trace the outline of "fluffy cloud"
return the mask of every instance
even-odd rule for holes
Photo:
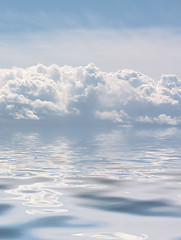
[[[177,125],[181,123],[180,107],[181,105],[181,81],[175,75],[163,75],[160,80],[157,82],[145,75],[131,70],[120,70],[116,72],[103,72],[93,64],[77,67],[65,66],[61,67],[56,65],[46,66],[40,64],[24,69],[15,67],[11,69],[0,69],[0,119],[30,119],[34,120],[59,118],[57,119],[65,119],[69,118],[72,122],[75,119],[87,121],[88,120],[97,121],[99,120],[112,122],[120,124],[136,124],[140,123]]]

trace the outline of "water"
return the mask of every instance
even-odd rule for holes
[[[142,240],[146,239],[155,240],[161,239],[166,240],[181,240],[181,150],[180,146],[181,138],[181,130],[176,128],[148,129],[119,128],[107,129],[79,127],[63,128],[48,128],[41,129],[35,128],[30,129],[16,128],[16,130],[1,128],[0,151],[0,239],[35,240],[50,240],[59,239],[63,240],[76,239],[84,240],[101,239]]]

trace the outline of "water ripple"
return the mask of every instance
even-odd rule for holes
[[[174,205],[174,204],[164,200],[139,200],[127,198],[120,197],[102,196],[97,192],[98,193],[91,193],[76,195],[76,197],[82,198],[88,200],[92,203],[83,204],[86,205],[84,206],[96,208],[101,210],[117,212],[118,213],[124,213],[136,215],[150,216],[165,217],[181,217],[181,206]]]
[[[5,213],[11,209],[13,208],[13,206],[9,204],[0,204],[0,215],[4,214]]]

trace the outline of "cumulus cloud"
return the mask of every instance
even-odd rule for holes
[[[126,69],[115,72],[103,72],[93,64],[78,67],[66,66],[61,67],[57,65],[45,66],[41,64],[24,69],[15,67],[9,69],[0,69],[0,119],[30,119],[35,120],[59,118],[60,120],[69,118],[73,122],[75,118],[81,121],[106,121],[121,124],[161,124],[176,125],[181,124],[180,105],[181,107],[181,81],[175,75],[163,75],[158,82],[141,73]]]
[[[128,120],[129,116],[122,110],[121,110],[118,112],[114,110],[109,112],[108,111],[100,112],[98,111],[95,113],[97,118],[103,119],[106,120],[110,120],[114,122],[118,122],[121,123],[125,122],[124,119],[127,118]]]

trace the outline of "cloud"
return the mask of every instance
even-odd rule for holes
[[[27,68],[20,68],[14,67],[10,69],[0,69],[0,119],[21,119],[42,120],[58,118],[63,121],[69,120],[73,122],[75,119],[79,121],[103,121],[121,124],[141,124],[145,123],[154,124],[179,125],[181,121],[180,109],[181,105],[181,81],[174,75],[162,75],[161,79],[157,82],[145,75],[136,71],[124,69],[113,72],[103,72],[93,64],[78,67],[53,65],[47,66],[40,64]]]
[[[118,112],[114,110],[109,112],[107,111],[101,112],[97,111],[95,114],[96,117],[102,119],[106,120],[110,120],[114,122],[116,122],[123,123],[124,121],[123,119],[127,118],[128,120],[129,116],[122,110],[121,110]]]
[[[173,118],[164,114],[163,114],[159,115],[160,116],[154,118],[154,121],[158,122],[160,124],[166,124],[173,125],[177,125],[181,123],[181,117],[175,117]]]

